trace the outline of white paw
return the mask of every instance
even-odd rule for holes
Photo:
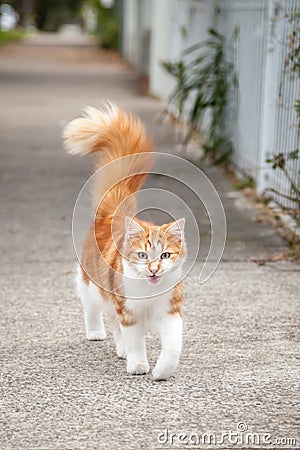
[[[126,357],[126,353],[123,343],[116,345],[117,356],[122,359],[125,359]]]
[[[100,340],[105,340],[106,338],[106,334],[105,330],[89,330],[86,335],[88,340],[93,340],[91,341]]]
[[[172,375],[173,371],[165,368],[160,368],[159,366],[155,366],[155,367],[152,373],[153,379],[155,381],[161,381],[166,380]]]
[[[149,372],[149,365],[147,361],[141,362],[137,362],[139,361],[135,362],[127,362],[127,372],[132,375],[140,375],[145,374]]]

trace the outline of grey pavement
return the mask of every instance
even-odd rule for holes
[[[100,51],[91,42],[61,38],[51,37],[32,40],[0,48],[0,125],[1,147],[0,158],[1,276],[1,414],[0,449],[130,449],[185,448],[189,439],[192,448],[300,448],[299,423],[299,340],[300,267],[294,263],[280,262],[259,266],[251,260],[268,258],[288,250],[286,244],[272,226],[256,221],[258,213],[241,192],[237,192],[221,169],[211,167],[202,167],[221,195],[227,216],[228,238],[223,260],[212,278],[205,285],[198,285],[198,275],[209,248],[210,236],[207,214],[197,198],[182,186],[173,186],[196,216],[201,232],[201,248],[193,272],[185,280],[185,307],[184,348],[177,374],[166,382],[154,383],[150,375],[133,377],[126,374],[124,362],[116,357],[110,331],[105,342],[89,342],[85,339],[81,308],[74,289],[75,261],[71,232],[72,211],[79,191],[91,172],[91,160],[69,157],[62,148],[61,131],[65,123],[80,114],[84,105],[98,105],[107,98],[143,118],[159,152],[183,155],[171,125],[157,121],[164,106],[158,100],[145,96],[138,75],[114,53]],[[159,350],[157,338],[149,336],[148,343],[150,366],[154,366]],[[170,189],[170,181],[152,174],[147,183]],[[201,439],[206,432],[213,436],[201,444]],[[231,430],[239,433],[229,438],[225,435]],[[216,440],[215,445],[207,445],[209,439]],[[195,245],[190,236],[189,245]]]

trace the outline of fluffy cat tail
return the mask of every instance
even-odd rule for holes
[[[140,189],[152,165],[152,145],[139,118],[126,113],[108,101],[103,110],[87,106],[84,111],[84,117],[76,119],[67,124],[63,132],[64,144],[69,153],[77,155],[84,155],[97,153],[96,164],[96,170],[103,168],[98,176],[94,177],[92,191],[98,218],[113,215],[119,206],[125,215],[134,215],[136,203],[133,195]],[[114,162],[113,166],[108,164]]]

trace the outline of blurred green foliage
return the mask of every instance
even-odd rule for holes
[[[83,25],[83,6],[91,8],[95,16],[95,27],[94,32],[98,39],[100,46],[104,48],[111,48],[117,50],[119,47],[120,29],[121,27],[120,12],[122,0],[116,0],[112,1],[109,7],[109,2],[100,0],[5,0],[5,2],[10,4],[14,7],[20,17],[19,24],[24,27],[30,24],[34,24],[39,30],[55,32],[64,24],[74,23]]]
[[[109,48],[113,49],[118,50],[119,45],[120,33],[120,19],[118,13],[118,2],[114,2],[111,7],[104,7],[100,0],[88,0],[93,9],[97,20],[95,33],[98,38],[99,45],[103,48]]]
[[[0,45],[5,44],[11,42],[17,41],[23,38],[26,34],[26,32],[22,29],[16,28],[18,29],[8,30],[0,30]]]

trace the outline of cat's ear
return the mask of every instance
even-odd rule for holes
[[[134,220],[129,217],[126,217],[125,220],[125,230],[126,236],[127,238],[131,238],[138,234],[145,231],[144,230],[135,220]]]
[[[181,218],[172,223],[166,230],[165,232],[169,234],[178,239],[183,239],[184,235],[185,218]]]

